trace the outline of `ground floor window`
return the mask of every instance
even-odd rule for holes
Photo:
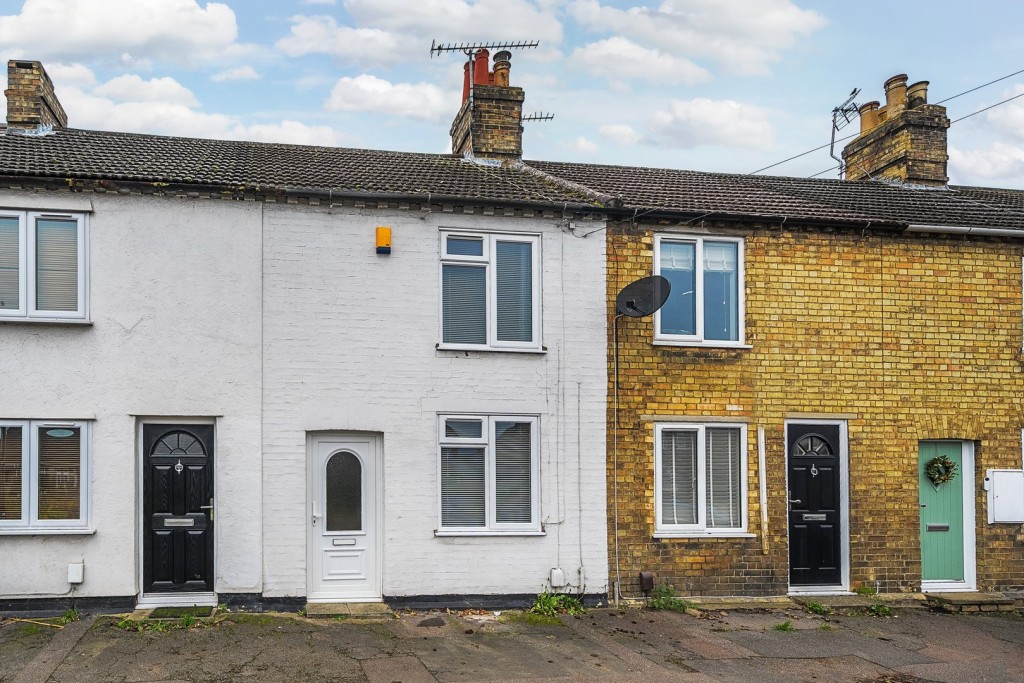
[[[723,535],[746,532],[746,426],[729,424],[656,424],[655,429],[655,483],[656,533],[664,535]]]
[[[87,523],[88,422],[0,420],[0,534],[5,530],[49,530],[84,527]]]
[[[440,513],[439,530],[458,532],[522,532],[539,531],[538,476],[539,451],[538,418],[534,416],[462,415],[441,415],[439,419],[439,449]]]

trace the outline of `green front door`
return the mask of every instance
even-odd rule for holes
[[[962,442],[936,441],[921,441],[919,447],[920,530],[923,581],[947,581],[952,582],[965,580],[964,490],[964,463],[963,446]],[[956,464],[956,473],[953,479],[935,486],[925,473],[927,464],[934,459],[944,457]]]

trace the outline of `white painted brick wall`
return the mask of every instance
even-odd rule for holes
[[[607,589],[605,478],[606,350],[604,240],[601,232],[585,240],[562,232],[556,219],[499,218],[267,205],[264,234],[264,592],[268,595],[306,595],[306,434],[313,430],[372,431],[384,435],[384,593],[388,595],[539,593],[551,567],[560,565],[574,584],[582,565],[588,593]],[[545,537],[435,538],[437,519],[436,413],[459,412],[537,413],[541,420],[541,489]],[[542,233],[544,354],[436,351],[439,321],[439,228]],[[392,226],[394,253],[388,257],[374,254],[374,229],[378,224]]]
[[[260,333],[261,205],[229,202],[93,195],[94,211],[90,218],[91,326],[0,323],[0,353],[4,358],[0,417],[13,419],[94,417],[91,478],[94,536],[0,536],[0,598],[65,594],[68,563],[85,561],[85,581],[76,592],[80,596],[128,596],[138,592],[136,416],[217,416],[217,591],[260,591]],[[2,206],[17,207],[38,193],[2,192]]]

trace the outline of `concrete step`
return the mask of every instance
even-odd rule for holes
[[[370,620],[381,620],[393,618],[395,614],[382,602],[346,603],[316,603],[306,603],[306,616],[310,618],[337,618],[359,620],[363,621]]]
[[[1000,593],[959,592],[951,593],[930,593],[924,594],[929,605],[952,613],[993,612],[999,611],[1003,612],[1014,611],[1017,607],[1015,599]]]

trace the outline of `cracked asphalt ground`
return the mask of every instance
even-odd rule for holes
[[[86,617],[61,629],[8,620],[0,623],[0,683],[160,682],[297,681],[396,683],[491,681],[569,682],[574,681],[694,681],[913,683],[921,681],[1024,681],[1024,616],[1017,614],[951,615],[908,608],[895,610],[896,617],[882,618],[860,613],[820,616],[797,610],[706,612],[700,616],[636,609],[600,609],[547,624],[511,611],[497,618],[492,614],[402,613],[396,618],[371,622],[263,614],[227,614],[184,629],[179,619],[124,623],[119,617]]]

